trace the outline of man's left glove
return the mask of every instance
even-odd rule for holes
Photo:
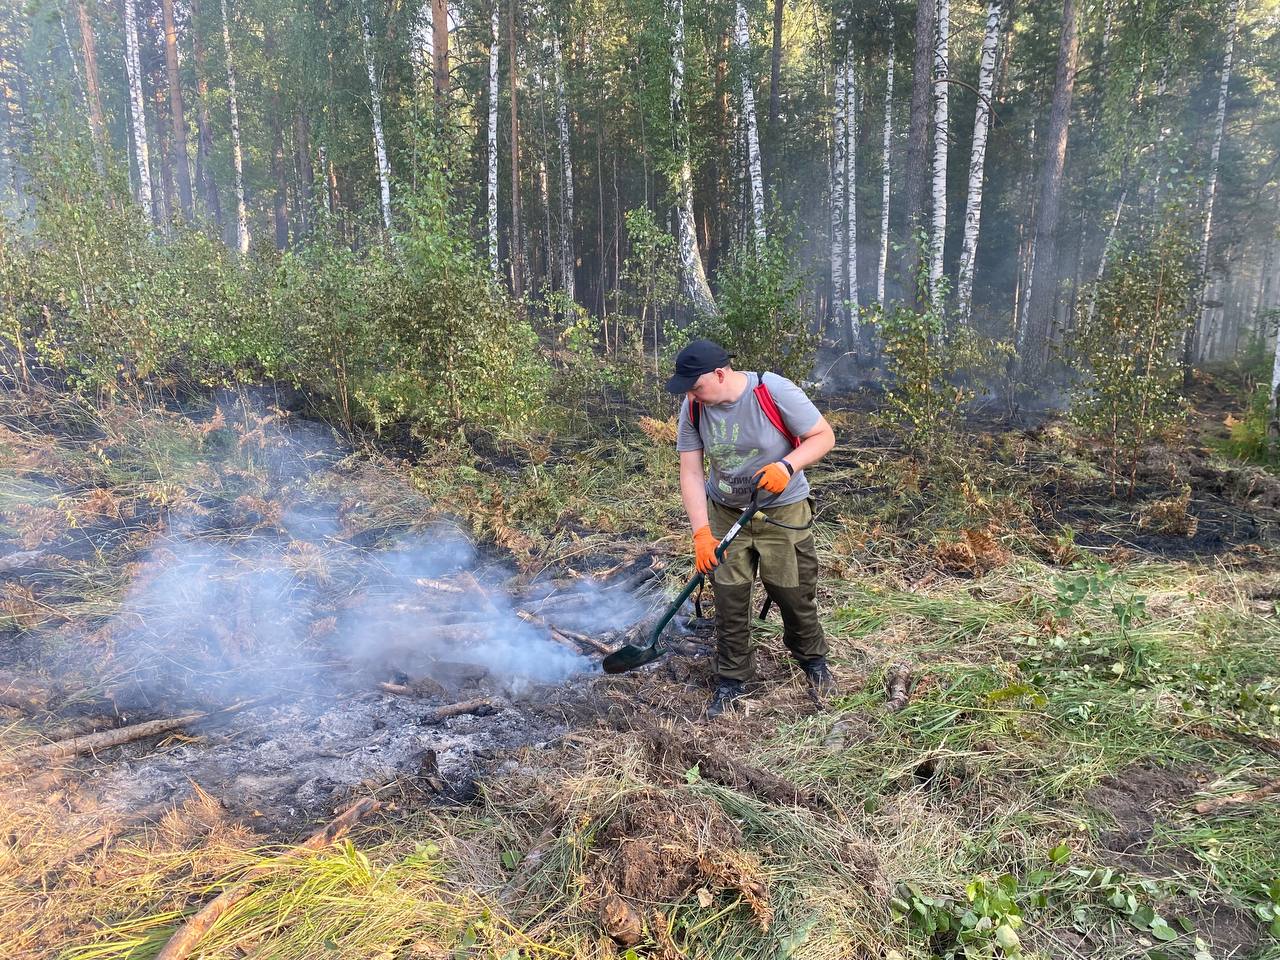
[[[758,479],[758,488],[762,489],[771,494],[781,494],[785,489],[793,476],[794,470],[786,460],[782,460],[767,465],[753,476]]]

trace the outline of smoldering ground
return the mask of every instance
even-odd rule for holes
[[[554,638],[548,623],[593,634],[625,627],[645,615],[646,602],[585,580],[569,585],[525,584],[516,596],[505,588],[515,571],[481,548],[449,517],[448,505],[428,501],[395,469],[372,470],[369,460],[342,450],[316,424],[296,423],[261,406],[226,403],[200,421],[202,493],[176,489],[144,546],[115,572],[127,582],[116,610],[102,621],[73,635],[55,625],[26,640],[46,651],[38,667],[74,689],[93,671],[118,725],[195,712],[209,713],[177,740],[129,744],[112,752],[96,776],[108,802],[131,808],[176,801],[199,785],[238,813],[287,818],[332,806],[359,789],[409,775],[453,798],[467,796],[475,777],[515,747],[553,740],[588,710],[584,681],[599,661]],[[397,524],[368,524],[373,497],[396,502]],[[441,706],[478,704],[458,715],[439,716]],[[387,681],[412,691],[408,697],[378,688]],[[96,699],[84,712],[103,709]]]

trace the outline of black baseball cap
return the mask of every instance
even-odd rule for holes
[[[733,356],[720,345],[710,340],[699,339],[690,342],[680,351],[675,360],[675,372],[666,384],[666,390],[673,394],[684,393],[691,389],[698,378],[704,374],[725,366]]]

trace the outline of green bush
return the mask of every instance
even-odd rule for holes
[[[1110,273],[1095,290],[1092,311],[1084,297],[1072,339],[1073,353],[1084,363],[1086,372],[1074,390],[1070,416],[1091,438],[1103,444],[1114,494],[1118,480],[1126,473],[1130,496],[1134,488],[1139,453],[1146,444],[1170,432],[1183,417],[1181,353],[1182,339],[1194,305],[1194,275],[1190,267],[1191,246],[1188,232],[1175,220],[1169,220],[1152,242],[1131,245],[1116,258]]]
[[[1271,395],[1269,383],[1259,383],[1251,395],[1243,418],[1229,423],[1230,438],[1224,444],[1225,452],[1234,457],[1256,463],[1273,465],[1280,464],[1280,433],[1277,429],[1278,415],[1276,401]]]
[[[957,423],[973,393],[968,384],[990,382],[1012,354],[1011,345],[981,337],[969,325],[949,325],[942,305],[948,300],[945,279],[935,289],[934,303],[924,302],[919,309],[898,301],[886,312],[877,306],[863,310],[864,322],[879,330],[886,368],[893,381],[886,395],[887,405],[905,431],[911,447],[927,452],[950,441],[956,433]],[[920,279],[921,289],[927,288],[926,264]]]

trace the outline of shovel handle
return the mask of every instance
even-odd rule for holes
[[[650,644],[656,644],[666,626],[692,594],[701,586],[705,579],[705,575],[699,571],[691,578],[678,596],[666,610],[662,618],[655,626],[652,632]],[[720,541],[715,550],[715,555],[718,562],[723,560],[724,554],[732,541],[759,510],[757,494],[753,494],[751,502]]]

